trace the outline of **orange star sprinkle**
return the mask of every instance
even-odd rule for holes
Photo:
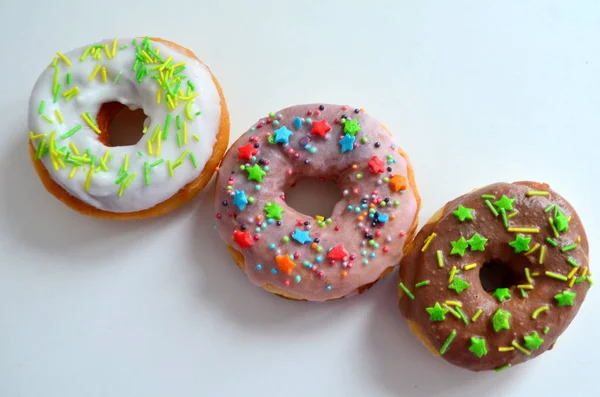
[[[389,186],[391,190],[395,192],[406,189],[406,178],[403,176],[399,175],[395,175],[390,179],[389,184]]]
[[[289,257],[288,255],[283,255],[279,256],[276,256],[277,268],[281,271],[289,275],[291,274],[293,269],[296,265]]]

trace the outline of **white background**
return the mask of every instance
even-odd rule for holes
[[[88,219],[63,206],[43,189],[29,162],[26,149],[28,95],[38,75],[57,52],[115,36],[154,35],[176,41],[194,50],[215,72],[223,86],[231,112],[232,138],[236,138],[260,116],[290,105],[311,102],[345,103],[364,108],[387,125],[412,157],[423,202],[422,221],[453,197],[490,182],[528,179],[548,182],[574,204],[586,225],[592,251],[598,250],[600,190],[598,180],[600,113],[600,1],[304,1],[146,0],[134,5],[118,0],[3,1],[0,5],[0,121],[0,396],[86,397],[189,396],[457,396],[593,395],[597,380],[600,294],[593,287],[579,314],[551,353],[501,373],[474,374],[451,366],[429,354],[409,332],[396,306],[396,273],[359,298],[324,304],[297,303],[279,299],[250,284],[234,264],[213,229],[212,198],[208,189],[190,205],[155,221],[121,222]]]

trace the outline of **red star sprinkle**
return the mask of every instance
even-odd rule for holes
[[[337,260],[341,260],[345,257],[349,255],[348,254],[345,250],[343,246],[343,244],[340,244],[336,246],[328,253],[327,258]]]
[[[373,156],[371,160],[368,161],[368,163],[369,169],[371,173],[384,173],[385,171],[385,163],[376,156]]]
[[[253,241],[251,237],[249,232],[242,232],[238,230],[233,231],[233,238],[234,242],[238,244],[239,247],[243,250],[244,250],[248,247],[253,245]]]
[[[323,119],[325,120],[318,121],[314,121],[312,122],[312,126],[311,133],[317,135],[318,135],[323,138],[326,134],[328,132],[332,129],[331,128],[327,122],[327,120]]]
[[[238,148],[239,153],[238,156],[239,159],[250,160],[251,160],[252,156],[256,155],[258,153],[258,149],[257,149],[250,143]]]

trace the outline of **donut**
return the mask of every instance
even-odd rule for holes
[[[34,167],[45,188],[67,206],[85,215],[114,219],[138,219],[159,216],[177,208],[193,198],[210,180],[228,145],[229,118],[225,100],[218,82],[211,72],[190,50],[163,39],[147,37],[105,40],[65,53],[58,53],[36,82],[29,103],[29,152]],[[123,146],[111,145],[109,123],[125,109],[143,109],[146,117],[141,131],[132,131],[142,136],[137,143]]]
[[[525,181],[512,183],[497,183],[481,188],[450,201],[430,219],[407,248],[400,265],[399,302],[401,312],[408,321],[410,329],[432,353],[457,366],[474,371],[502,370],[538,356],[551,348],[576,315],[592,283],[588,257],[589,251],[588,241],[580,219],[571,205],[546,184]]]
[[[360,109],[328,104],[310,104],[290,107],[261,118],[238,139],[228,151],[218,172],[215,188],[216,227],[234,260],[254,284],[280,296],[294,300],[325,301],[362,293],[399,263],[404,245],[415,233],[420,202],[409,158],[394,142],[390,134],[383,125]],[[329,216],[303,214],[286,204],[286,190],[302,177],[334,181],[340,188],[340,199]]]

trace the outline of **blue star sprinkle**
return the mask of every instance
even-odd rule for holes
[[[303,244],[308,243],[312,241],[309,235],[309,231],[302,231],[299,229],[297,227],[291,237],[295,240],[301,244]]]
[[[346,134],[339,142],[341,146],[341,152],[343,153],[347,151],[353,151],[354,147],[355,137],[349,134]]]
[[[289,142],[289,137],[294,133],[287,128],[288,127],[282,126],[282,127],[276,130],[274,130],[275,138],[275,142],[277,143],[281,143],[288,144]]]
[[[241,211],[243,211],[248,203],[248,200],[244,191],[242,190],[236,190],[234,194],[233,204]]]

